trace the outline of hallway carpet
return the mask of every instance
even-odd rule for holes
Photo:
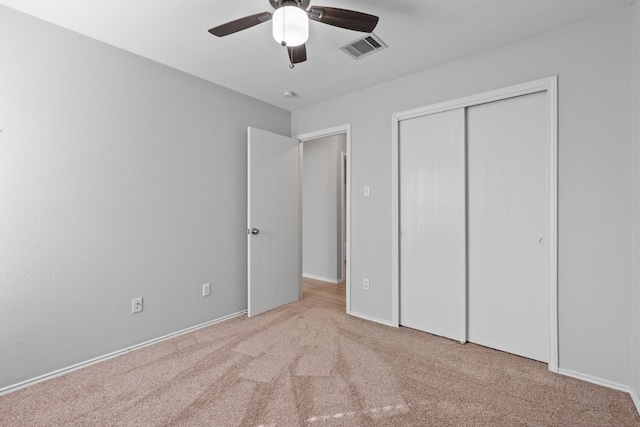
[[[349,316],[340,311],[304,301],[299,301],[253,318],[239,317],[126,354],[0,397],[0,426],[259,426],[640,426],[640,418],[628,394],[548,372],[545,364],[471,344],[462,345],[453,341],[405,328],[395,329]]]

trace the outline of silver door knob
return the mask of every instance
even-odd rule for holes
[[[256,228],[252,228],[251,230],[251,234],[254,235],[258,235],[260,232],[260,230]]]

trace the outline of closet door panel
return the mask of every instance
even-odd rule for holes
[[[461,341],[466,337],[466,276],[465,177],[465,109],[460,109],[407,120],[400,123],[399,153],[400,167],[400,319],[401,325]]]
[[[546,92],[532,94],[471,107],[467,109],[468,204],[468,341],[544,362],[548,361],[548,223],[548,133]]]

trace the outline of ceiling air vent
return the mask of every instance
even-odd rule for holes
[[[387,48],[387,45],[379,38],[375,34],[371,33],[365,37],[355,40],[340,48],[350,56],[355,59],[360,59],[366,56],[368,56],[383,49]]]

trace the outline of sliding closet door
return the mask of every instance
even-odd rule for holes
[[[400,325],[462,341],[466,338],[465,255],[465,155],[464,109],[459,109],[403,121],[399,125],[400,197]]]
[[[467,110],[468,187],[468,341],[538,360],[548,362],[548,232],[549,228],[548,207],[548,132],[546,91],[471,107]]]

